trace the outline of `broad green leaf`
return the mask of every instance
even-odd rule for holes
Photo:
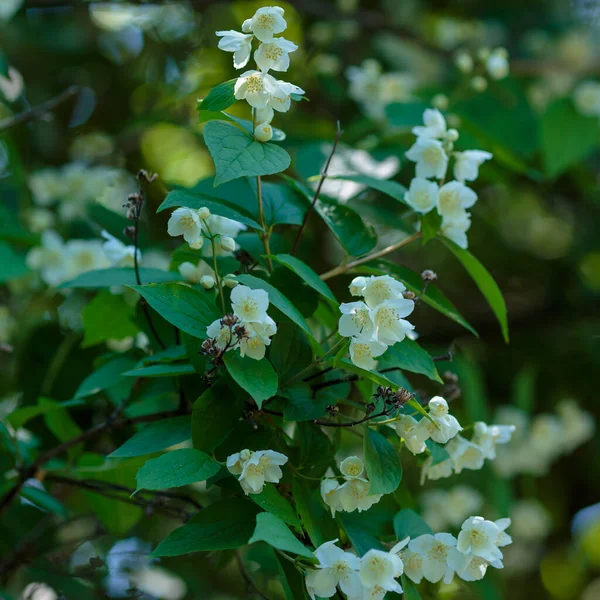
[[[367,253],[373,249],[377,242],[377,236],[372,226],[364,223],[360,215],[346,205],[339,204],[334,200],[321,195],[314,205],[314,209],[349,255],[354,256],[359,256]],[[314,193],[298,182],[290,178],[285,179],[302,194],[308,203],[312,203]]]
[[[446,460],[451,457],[448,452],[443,445],[437,443],[430,439],[427,439],[425,443],[431,455],[432,459],[432,465],[436,465]]]
[[[402,468],[399,457],[397,452],[387,439],[375,430],[366,425],[365,430],[363,450],[365,465],[367,476],[371,484],[369,494],[386,494],[394,492],[398,487],[402,478]]]
[[[298,469],[304,475],[318,478],[324,475],[325,471],[331,466],[334,461],[335,451],[334,446],[330,438],[318,427],[311,423],[300,422],[296,424],[294,436],[294,441],[299,446],[300,458]]]
[[[302,522],[302,524],[314,546],[318,547],[325,542],[336,538],[339,534],[337,526],[328,509],[324,507],[320,497],[320,493],[318,489],[312,490],[308,487],[307,482],[295,477],[292,484],[294,501]]]
[[[76,424],[63,404],[47,398],[39,398],[38,403],[44,410],[44,419],[47,427],[61,443],[79,436],[83,430]],[[82,444],[69,449],[68,454],[71,461],[75,460],[82,448]]]
[[[537,370],[530,365],[522,368],[516,375],[513,386],[513,404],[530,415],[533,411],[535,400],[535,391]]]
[[[199,118],[199,123],[205,123],[214,120],[229,121],[238,125],[248,133],[253,134],[254,130],[254,126],[253,122],[247,119],[243,119],[234,115],[221,111],[217,111],[203,110],[200,105]],[[287,136],[284,131],[275,127],[272,127],[272,136],[271,141],[276,142],[285,140]]]
[[[84,339],[82,345],[88,347],[112,339],[120,340],[137,334],[139,330],[133,321],[135,314],[135,308],[129,305],[124,299],[122,295],[116,295],[107,290],[103,290],[92,299],[82,310],[82,316],[84,331]]]
[[[177,345],[148,356],[146,356],[137,363],[136,368],[144,366],[148,366],[153,364],[166,363],[185,360],[188,356],[184,345]]]
[[[137,489],[160,490],[183,486],[193,483],[203,481],[216,474],[220,470],[220,465],[204,452],[191,448],[185,448],[168,452],[157,458],[147,461],[139,470],[137,474]]]
[[[147,424],[130,438],[121,446],[109,455],[108,458],[127,458],[149,454],[163,450],[191,439],[191,426],[190,417],[186,415],[162,420]]]
[[[328,299],[337,302],[335,297],[325,282],[321,280],[319,276],[314,270],[301,260],[289,254],[280,254],[269,256],[274,260],[296,273],[300,277],[311,287]]]
[[[222,316],[216,307],[213,294],[208,292],[196,290],[188,286],[175,283],[165,283],[163,284],[153,284],[141,286],[128,286],[137,291],[160,316],[183,331],[193,336],[203,339],[207,337],[206,328],[215,320]]]
[[[414,511],[410,509],[403,509],[395,515],[393,523],[394,527],[394,531],[398,540],[402,540],[409,536],[412,539],[424,534],[432,534],[433,532],[427,523]]]
[[[188,363],[164,363],[138,367],[132,370],[127,371],[122,375],[133,377],[171,377],[196,374],[196,371],[192,365]]]
[[[397,367],[401,369],[415,373],[423,374],[433,381],[442,382],[434,362],[428,352],[421,348],[418,343],[405,337],[404,340],[391,346],[378,361],[378,368],[381,369],[391,367]]]
[[[221,111],[227,108],[236,102],[236,99],[234,93],[234,89],[237,79],[231,79],[220,84],[213,88],[206,97],[200,103],[198,108],[202,111]]]
[[[367,519],[359,513],[338,513],[337,517],[358,555],[362,556],[371,549],[386,550],[376,535],[374,535],[368,526]]]
[[[553,178],[561,174],[570,167],[580,163],[600,144],[600,132],[597,125],[597,119],[593,117],[587,117],[579,113],[575,108],[571,99],[563,98],[552,103],[546,110],[541,119],[541,147],[545,171],[548,177]]]
[[[330,176],[331,179],[349,180],[366,186],[386,195],[398,201],[407,206],[404,196],[407,191],[406,187],[396,181],[383,179],[379,179],[365,175],[338,175],[336,176]]]
[[[274,515],[286,523],[294,527],[301,528],[300,521],[296,513],[288,501],[282,496],[279,493],[274,485],[266,485],[260,494],[250,494],[248,498],[253,501],[265,511]]]
[[[404,575],[402,575],[401,579],[403,591],[403,599],[406,600],[422,600],[422,599],[414,583],[410,580]]]
[[[192,411],[192,436],[194,448],[208,452],[212,452],[219,444],[225,440],[241,417],[242,409],[242,403],[224,382],[218,382],[209,388],[195,401]]]
[[[202,510],[187,523],[171,532],[157,547],[150,556],[177,556],[193,552],[235,549],[247,544],[255,528],[256,516],[260,509],[248,500],[237,498],[222,498]]]
[[[16,279],[25,275],[29,272],[24,256],[16,252],[6,243],[0,242],[0,284]]]
[[[75,400],[96,394],[107,389],[116,387],[123,388],[123,396],[128,397],[128,391],[134,385],[135,381],[124,376],[123,373],[131,369],[135,364],[135,360],[127,356],[118,356],[108,361],[86,378],[80,385],[75,394]]]
[[[237,351],[225,353],[223,358],[226,368],[233,380],[255,400],[259,409],[264,401],[272,397],[277,393],[278,383],[278,377],[272,366],[266,358],[260,360],[256,360],[246,356],[242,358]]]
[[[59,411],[76,406],[81,406],[85,403],[80,400],[71,400],[66,402],[44,403],[20,407],[13,411],[6,417],[6,421],[16,430],[21,428],[30,420],[40,415],[46,415],[50,412],[55,411]]]
[[[423,114],[425,109],[429,108],[429,104],[418,102],[413,102],[409,103],[393,103],[385,107],[386,116],[391,126],[406,129],[423,124]]]
[[[33,485],[25,485],[20,492],[20,497],[32,503],[41,509],[52,513],[64,518],[67,517],[68,513],[66,509],[60,501],[52,496],[48,491],[31,486]]]
[[[425,245],[429,241],[438,235],[443,220],[436,210],[431,210],[421,218],[421,222],[422,244]]]
[[[303,369],[312,361],[312,350],[305,336],[300,329],[293,323],[288,321],[279,324],[277,334],[273,336],[270,348],[269,355],[272,364],[279,376],[280,381],[284,382]]]
[[[350,372],[355,373],[361,377],[383,386],[389,386],[396,390],[398,386],[384,374],[373,371],[369,371],[361,368],[353,364],[349,359],[345,358],[336,361],[333,357],[327,360],[326,365],[336,366]]]
[[[281,172],[287,169],[291,160],[289,154],[282,148],[274,144],[257,142],[246,133],[234,125],[221,121],[210,121],[205,125],[203,133],[204,139],[215,164],[216,174],[214,182],[215,186],[240,177],[245,177],[269,175]]]
[[[326,408],[331,402],[330,398],[326,395],[314,395],[310,386],[305,383],[298,383],[280,390],[279,395],[285,398],[283,405],[284,420],[289,422],[300,421],[309,421],[323,417],[326,412]]]
[[[313,553],[300,542],[289,529],[283,521],[273,514],[269,513],[259,513],[256,518],[256,527],[254,533],[248,543],[253,543],[259,541],[263,541],[280,550],[308,558],[313,558]]]
[[[267,182],[263,182],[262,187],[263,204],[265,221],[266,225],[270,226],[278,224],[300,225],[303,221],[307,208],[303,197],[297,190],[289,186],[279,183]],[[251,180],[253,187],[255,187],[255,181]]]
[[[311,331],[303,317],[296,307],[277,289],[267,282],[252,275],[247,274],[243,274],[236,277],[239,282],[253,289],[261,289],[265,291],[269,294],[269,301],[292,321],[301,328],[311,337],[313,337]]]
[[[116,268],[112,268],[89,271],[78,276],[72,280],[62,283],[58,287],[62,289],[68,288],[91,289],[109,288],[115,286],[131,286],[137,284],[134,268]],[[140,278],[143,284],[157,283],[179,281],[183,278],[179,273],[151,268],[145,268],[139,267]]]
[[[461,262],[472,278],[484,296],[499,321],[504,339],[508,344],[509,339],[509,335],[507,313],[506,305],[500,289],[491,275],[487,270],[472,254],[458,246],[449,240],[443,238],[442,242],[456,257]]]

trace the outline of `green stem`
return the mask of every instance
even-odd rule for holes
[[[215,275],[215,280],[220,298],[221,302],[222,310],[224,316],[226,313],[225,300],[224,298],[221,279],[219,275],[218,269],[216,249],[215,238],[212,233],[209,227],[207,222],[205,220],[205,225],[209,235],[211,243],[213,258],[213,268]]]
[[[271,273],[273,269],[272,261],[270,257],[271,253],[270,246],[270,242],[271,228],[267,229],[265,219],[262,192],[262,183],[261,176],[257,176],[257,192],[259,215],[260,223],[262,230],[260,236],[263,242],[264,248],[267,255],[267,261],[268,269]]]

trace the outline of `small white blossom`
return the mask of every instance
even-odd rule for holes
[[[415,328],[414,326],[402,317],[408,316],[414,309],[414,301],[406,299],[402,297],[394,300],[387,300],[381,303],[371,310],[371,317],[374,327],[373,339],[385,345],[392,345],[403,340],[408,332]]]
[[[446,123],[445,119],[440,111],[436,109],[425,109],[423,116],[424,126],[417,126],[412,129],[412,133],[418,137],[440,139],[444,138],[446,131]]]
[[[222,236],[220,239],[220,248],[226,252],[233,252],[235,249],[236,245],[235,241],[232,237],[226,236]]]
[[[202,207],[197,210],[199,218],[203,220],[204,220],[208,219],[211,215],[210,210],[206,207]]]
[[[196,210],[185,207],[181,207],[174,210],[168,222],[168,234],[173,237],[182,235],[185,241],[190,244],[197,243],[202,237],[202,222]]]
[[[268,293],[260,289],[255,290],[243,285],[238,285],[231,291],[231,301],[234,314],[245,323],[265,323],[267,320],[267,309],[269,305]]]
[[[423,464],[421,472],[421,486],[426,479],[433,480],[450,477],[453,473],[453,468],[452,461],[448,459],[434,465],[433,462],[433,457],[430,456]]]
[[[440,187],[438,197],[438,212],[447,222],[460,221],[464,218],[466,209],[471,208],[477,200],[477,194],[472,190],[463,184],[457,181],[451,181]]]
[[[432,210],[438,203],[438,184],[422,178],[416,177],[411,182],[408,191],[404,194],[404,199],[408,205],[414,209],[418,214],[425,214]]]
[[[352,512],[356,510],[360,512],[368,510],[372,506],[380,501],[382,494],[369,494],[371,485],[367,480],[360,478],[352,478],[347,481],[338,488],[335,492],[343,511],[348,512]]]
[[[443,219],[440,229],[440,234],[453,242],[463,249],[468,249],[468,239],[466,233],[471,225],[471,220],[469,215],[465,210],[460,218],[451,220]]]
[[[479,446],[459,435],[458,435],[447,443],[446,450],[448,451],[455,473],[460,473],[463,469],[472,470],[478,470],[483,467],[485,459],[484,453]]]
[[[284,18],[284,9],[280,7],[277,6],[273,7],[263,7],[258,9],[253,17],[243,22],[242,29],[245,32],[252,32],[260,42],[268,42],[272,41],[274,35],[281,33],[287,28],[287,24]]]
[[[238,32],[234,30],[218,31],[215,34],[220,37],[218,47],[222,50],[233,53],[233,64],[235,69],[243,68],[249,61],[252,49],[252,45],[253,35]]]
[[[236,99],[241,100],[246,100],[254,109],[263,109],[267,107],[272,95],[277,89],[275,83],[275,79],[271,76],[258,70],[250,70],[243,73],[236,81],[234,88],[234,94]]]
[[[135,245],[126,245],[118,239],[113,236],[106,231],[102,231],[101,234],[106,241],[103,245],[103,249],[107,259],[109,260],[112,265],[122,267],[134,265],[134,257],[136,253]],[[139,249],[137,251],[137,259],[138,263],[141,262],[141,253]]]
[[[497,48],[487,58],[485,62],[486,69],[491,78],[495,80],[505,79],[509,73],[509,67],[508,54],[504,48]]]
[[[556,408],[562,429],[562,433],[560,442],[565,452],[570,452],[593,437],[596,427],[594,417],[588,412],[582,410],[574,400],[563,400],[558,404]]]
[[[349,286],[349,290],[352,296],[362,296],[367,283],[367,278],[363,276],[359,276],[354,278],[351,282]]]
[[[346,479],[350,479],[359,478],[363,474],[364,470],[364,463],[359,457],[355,456],[350,456],[343,460],[340,464],[340,471]]]
[[[271,140],[273,136],[273,129],[269,123],[259,123],[254,130],[254,139],[259,142],[263,143],[267,142]]]
[[[64,254],[64,243],[61,237],[53,230],[47,230],[42,233],[41,238],[42,246],[32,248],[28,253],[26,259],[29,268],[40,272],[40,276],[44,282],[51,286],[55,286],[66,280],[68,276],[67,267]]]
[[[404,573],[409,579],[415,583],[420,583],[423,578],[423,570],[424,556],[417,552],[411,551],[410,546],[403,551],[401,555],[404,566]]]
[[[254,54],[254,58],[259,69],[264,72],[271,70],[280,71],[287,71],[290,64],[289,53],[293,52],[299,48],[296,44],[283,38],[274,38],[273,41],[261,43],[259,47]]]
[[[584,81],[577,86],[573,93],[573,100],[576,108],[582,115],[590,117],[600,117],[600,82],[592,81]]]
[[[375,549],[371,549],[360,560],[360,567],[359,572],[361,581],[365,587],[370,588],[377,586],[386,590],[398,593],[402,593],[402,586],[395,580],[404,573],[404,566],[402,560],[398,554],[394,552],[386,552]]]
[[[411,416],[407,415],[401,415],[396,425],[396,430],[398,435],[403,438],[406,446],[412,454],[420,454],[426,451],[425,438],[422,437],[422,431],[418,426],[419,423]]]
[[[448,164],[448,156],[445,151],[442,142],[435,139],[424,137],[419,137],[405,155],[409,160],[416,163],[416,176],[419,178],[429,178],[444,179]]]
[[[511,425],[488,425],[483,422],[476,422],[474,425],[474,435],[472,439],[473,443],[480,447],[483,453],[485,458],[493,460],[496,458],[496,444],[506,444],[510,442],[515,427]]]
[[[457,419],[449,413],[447,402],[442,397],[436,396],[429,401],[429,418],[422,418],[417,427],[419,437],[424,440],[431,438],[437,443],[444,444],[456,436],[462,429]]]
[[[247,449],[245,449],[240,452],[229,456],[226,460],[226,464],[227,468],[231,473],[235,475],[239,475],[242,473],[244,465],[251,456],[252,452]]]
[[[209,339],[213,339],[217,348],[222,351],[232,343],[232,335],[231,328],[221,323],[221,319],[217,319],[210,324],[207,328],[207,335]]]
[[[285,81],[273,79],[273,87],[269,101],[269,106],[273,109],[279,112],[286,112],[290,109],[291,103],[291,95],[297,95],[302,96],[305,92],[303,89],[296,85]]]
[[[320,492],[324,503],[330,508],[332,516],[334,517],[336,512],[340,512],[344,510],[340,500],[339,494],[337,493],[341,485],[336,479],[330,478],[326,478],[321,481]]]
[[[498,559],[490,562],[479,556],[470,553],[466,554],[455,550],[450,553],[448,561],[449,566],[454,570],[459,577],[465,581],[477,581],[483,579],[486,573],[488,566],[493,566],[496,568],[503,568],[502,560]]]
[[[238,479],[242,488],[246,495],[251,493],[258,494],[262,492],[265,483],[278,483],[283,475],[280,466],[284,465],[288,460],[286,456],[280,453],[270,450],[259,451],[253,452],[248,460],[244,463],[242,471]]]
[[[353,339],[350,344],[350,353],[351,361],[357,366],[366,370],[373,370],[375,367],[375,358],[383,354],[387,350],[387,346],[376,341],[367,341],[365,342]]]
[[[502,553],[499,549],[498,545],[498,541],[503,530],[495,523],[478,516],[468,518],[462,525],[457,540],[457,550],[464,554],[472,554],[481,558],[491,563],[502,558]],[[508,522],[507,527],[510,523],[509,519]]]
[[[256,323],[244,323],[244,327],[249,335],[240,339],[240,354],[242,357],[247,356],[256,360],[260,360],[265,357],[266,348],[271,342],[271,338],[277,331],[276,325],[272,318],[267,315],[264,322]]]
[[[423,558],[421,566],[423,577],[427,580],[433,583],[437,583],[443,579],[445,584],[449,584],[452,580],[454,575],[454,570],[448,566],[447,561],[452,548],[456,547],[457,541],[455,537],[448,533],[438,533],[434,535],[428,534],[422,535],[410,541],[408,548],[412,552],[420,554]]]
[[[204,260],[200,260],[197,265],[187,261],[178,266],[178,271],[186,281],[196,284],[200,283],[202,277],[206,275],[210,275],[214,277],[214,271]]]
[[[482,163],[493,158],[492,154],[488,152],[479,150],[469,150],[461,152],[454,152],[453,156],[455,160],[453,170],[454,176],[457,181],[463,183],[466,181],[472,181],[476,180],[479,174],[479,168]]]
[[[371,311],[367,305],[361,301],[349,303],[341,303],[340,308],[342,315],[339,320],[338,326],[340,335],[344,337],[353,337],[365,341],[373,340],[374,326],[371,315]]]
[[[380,304],[387,300],[395,300],[401,297],[406,288],[402,283],[394,279],[388,275],[382,276],[373,276],[366,278],[365,285],[363,289],[362,294],[367,305],[371,308],[375,308]]]

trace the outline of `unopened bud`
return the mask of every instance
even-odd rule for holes
[[[198,239],[193,242],[190,242],[189,245],[191,249],[198,250],[202,248],[204,243],[204,237],[200,236]]]
[[[472,72],[474,64],[473,59],[468,53],[463,51],[459,51],[455,56],[454,60],[457,67],[461,72],[466,74]]]
[[[480,61],[484,62],[487,60],[490,55],[490,49],[485,47],[481,48],[477,51],[477,57]]]
[[[233,288],[237,286],[239,282],[236,279],[234,274],[226,274],[222,280],[223,285],[224,285],[229,288]]]
[[[204,220],[209,218],[211,213],[210,214],[210,210],[206,207],[201,207],[197,212],[199,217]]]
[[[478,92],[482,92],[487,89],[488,83],[484,76],[474,76],[471,81],[471,86],[474,90]]]
[[[424,270],[421,274],[422,281],[429,282],[433,281],[437,279],[437,275],[434,271],[430,270]]]
[[[212,289],[215,285],[215,280],[212,276],[208,275],[206,275],[200,278],[200,284],[204,289],[208,290]]]
[[[445,139],[451,142],[456,142],[459,138],[459,133],[456,129],[452,128],[453,129],[450,129],[446,132]]]
[[[447,96],[443,94],[436,94],[432,99],[432,103],[433,107],[441,111],[448,109],[449,101]]]
[[[407,291],[402,292],[403,297],[406,299],[410,300],[414,300],[416,296],[415,297],[415,293],[409,290],[405,290]]]
[[[224,236],[220,238],[220,245],[222,249],[226,252],[233,252],[235,249],[236,245],[235,241],[232,237],[226,236]]]
[[[365,406],[365,411],[367,416],[371,414],[372,414],[375,409],[375,405],[374,403],[370,403]]]
[[[273,136],[273,131],[271,125],[267,123],[261,123],[255,127],[254,134],[254,139],[259,142],[267,142],[271,140]]]

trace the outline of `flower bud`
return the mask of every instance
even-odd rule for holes
[[[461,120],[460,116],[455,113],[449,113],[446,118],[447,122],[450,127],[457,128],[461,126]]]
[[[449,103],[448,97],[445,95],[440,93],[435,95],[432,99],[432,105],[436,108],[441,111],[445,111],[448,107]]]
[[[266,124],[270,124],[274,116],[274,111],[271,107],[262,108],[256,109],[255,115],[255,119],[257,123],[264,125]]]
[[[238,285],[238,281],[236,279],[234,274],[226,274],[222,280],[223,285],[224,285],[229,288],[233,288],[237,286]]]
[[[434,271],[427,269],[429,270],[424,270],[421,274],[422,281],[429,282],[436,280],[437,279],[437,275]]]
[[[201,277],[200,282],[201,286],[205,289],[208,290],[212,289],[215,285],[215,280],[212,276],[208,275],[204,275],[206,276]]]
[[[204,220],[208,219],[210,216],[210,210],[206,207],[202,207],[197,211],[199,217]]]
[[[463,51],[460,51],[456,53],[454,60],[457,67],[461,72],[466,74],[472,72],[474,64],[472,57],[468,53]]]
[[[509,72],[509,63],[507,57],[501,52],[495,50],[488,58],[486,62],[486,69],[488,73],[493,79],[498,80],[502,79],[508,76]]]
[[[486,90],[488,84],[486,79],[482,76],[476,76],[472,78],[471,82],[471,86],[474,90],[478,92],[482,92]]]
[[[480,48],[477,52],[477,57],[480,61],[485,62],[488,58],[490,55],[490,50],[491,49],[483,47],[485,48]]]
[[[189,243],[190,248],[194,250],[198,250],[202,248],[204,243],[204,238],[205,237],[201,236],[200,237],[192,242]]]
[[[456,129],[452,128],[453,129],[450,129],[446,132],[445,139],[453,143],[457,141],[459,137],[459,133]]]
[[[262,123],[257,125],[254,131],[254,140],[261,142],[267,142],[272,139],[273,134],[272,127],[267,123]]]
[[[226,252],[232,252],[234,251],[236,246],[235,241],[232,237],[226,236],[222,236],[220,239],[220,245],[222,249]]]

